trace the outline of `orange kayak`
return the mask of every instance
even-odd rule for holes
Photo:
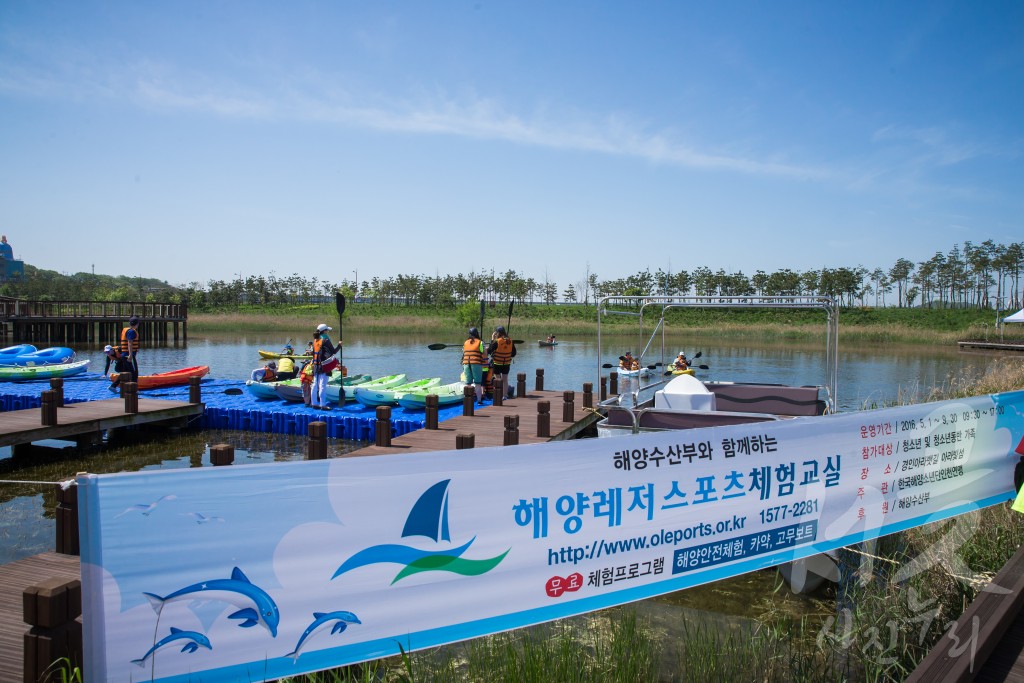
[[[177,369],[172,371],[150,375],[140,375],[138,379],[138,388],[140,390],[182,385],[188,384],[191,377],[202,377],[206,375],[211,371],[208,365]]]

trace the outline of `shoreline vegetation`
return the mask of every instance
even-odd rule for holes
[[[997,330],[994,310],[949,309],[846,308],[839,311],[840,343],[885,343],[951,345],[964,340],[1024,343],[1024,325],[1005,325]],[[666,318],[666,329],[671,333],[697,332],[732,339],[815,341],[826,338],[825,313],[817,311],[764,309],[687,309],[671,311]],[[473,303],[459,307],[405,306],[399,307],[354,303],[345,308],[344,327],[351,334],[387,334],[399,330],[406,332],[462,332],[466,326],[479,325],[479,306]],[[190,333],[243,332],[289,332],[307,330],[322,322],[337,321],[337,311],[330,305],[232,307],[221,311],[192,312],[189,316]],[[513,307],[512,326],[515,336],[526,339],[554,334],[564,337],[596,335],[597,329],[596,312],[592,306],[528,304]],[[601,322],[602,334],[634,334],[640,329],[634,316],[606,316]],[[484,327],[507,324],[508,306],[500,303],[485,310]],[[656,313],[645,319],[645,332],[649,334],[657,322]]]

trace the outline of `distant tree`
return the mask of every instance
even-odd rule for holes
[[[904,292],[908,283],[908,279],[914,268],[914,264],[910,261],[904,258],[899,258],[896,262],[890,269],[888,274],[892,282],[897,285],[897,293],[898,307],[904,306]]]
[[[577,303],[577,296],[576,291],[573,285],[569,284],[562,294],[562,299],[568,303]]]

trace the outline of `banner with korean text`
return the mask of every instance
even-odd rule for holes
[[[275,679],[479,636],[621,604],[767,567],[1012,499],[1014,467],[1024,453],[1024,391],[834,416],[513,447],[80,477],[86,680],[91,682],[260,680]]]

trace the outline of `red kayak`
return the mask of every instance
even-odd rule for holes
[[[210,372],[210,367],[205,365],[179,369],[167,372],[150,375],[140,375],[138,379],[138,389],[142,390],[165,387],[182,385],[186,385],[192,377],[202,377],[206,375]]]

